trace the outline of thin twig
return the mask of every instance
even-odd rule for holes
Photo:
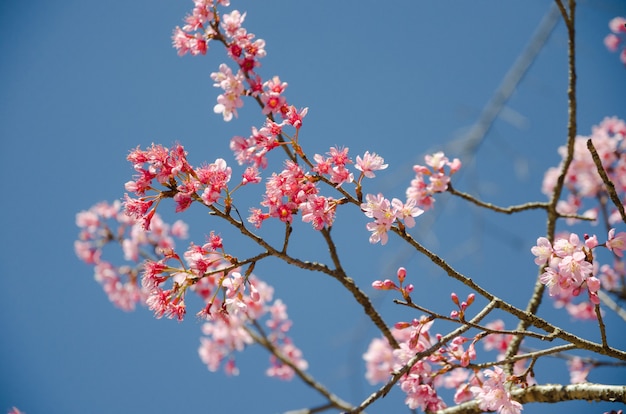
[[[321,232],[328,246],[331,257],[335,266],[335,270],[330,275],[340,282],[344,287],[350,291],[358,303],[362,306],[364,311],[370,318],[385,337],[392,348],[397,349],[400,347],[399,345],[381,316],[373,306],[368,296],[363,291],[358,288],[353,279],[349,278],[341,265],[334,241],[333,241],[328,228],[323,228]]]
[[[597,293],[601,301],[610,309],[617,313],[617,315],[626,321],[626,309],[621,307],[608,295],[604,291],[600,290]]]
[[[522,329],[518,326],[517,331],[524,331],[528,326],[532,325],[551,334],[550,337],[558,338],[570,343],[577,345],[578,348],[592,351],[604,355],[610,356],[620,360],[626,360],[626,352],[612,347],[605,347],[601,344],[596,343],[579,337],[556,326],[530,312],[522,310],[490,293],[471,279],[458,272],[440,257],[427,249],[410,236],[405,230],[393,227],[390,229],[404,239],[419,252],[429,258],[431,262],[439,267],[447,273],[452,278],[464,284],[489,301],[495,301],[496,307],[514,316],[525,323]],[[512,342],[520,337],[513,337],[511,341]],[[507,355],[504,359],[508,359],[511,355]]]
[[[608,347],[607,339],[606,334],[606,329],[601,313],[600,307],[599,305],[595,305],[594,309],[596,314],[600,331],[601,335],[601,338],[603,346]]]
[[[593,160],[596,166],[598,172],[601,178],[612,201],[620,213],[622,219],[625,224],[626,222],[626,213],[623,205],[617,194],[615,187],[613,183],[608,176],[603,166],[599,156],[595,147],[593,144],[592,139],[587,139],[587,147],[591,154]]]
[[[577,78],[575,60],[575,0],[569,0],[569,16],[561,0],[555,0],[564,20],[568,34],[568,126],[567,153],[563,163],[549,203],[546,235],[550,243],[554,241],[557,220],[559,216],[557,205],[563,190],[566,175],[573,158],[577,126],[576,115],[577,111],[576,90],[576,82]],[[526,308],[526,313],[536,314],[541,303],[544,291],[546,286],[537,278],[534,289]],[[521,337],[514,337],[509,344],[505,358],[517,354],[521,343]],[[520,320],[517,327],[518,330],[525,330],[528,326],[528,320]],[[511,371],[512,367],[508,365],[507,370]]]
[[[548,210],[550,204],[547,202],[530,202],[519,205],[506,207],[502,207],[476,199],[476,198],[469,194],[456,190],[452,186],[449,182],[447,191],[452,194],[460,197],[476,205],[498,212],[506,214],[511,214],[526,210],[541,209]],[[578,219],[579,220],[593,221],[594,218],[573,214],[563,214],[557,213],[560,218]]]
[[[253,339],[256,342],[266,349],[283,363],[289,366],[301,380],[324,396],[334,407],[343,410],[348,410],[353,409],[351,405],[329,391],[324,386],[318,382],[309,374],[302,370],[287,357],[273,344],[269,340],[256,320],[250,320],[258,332],[256,332],[249,327],[244,325],[243,327],[246,331]]]

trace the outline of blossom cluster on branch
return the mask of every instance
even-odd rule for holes
[[[213,42],[223,45],[234,69],[225,62],[210,77],[220,92],[213,110],[226,121],[234,120],[246,100],[256,102],[263,117],[262,127],[252,127],[250,136],[232,136],[230,143],[234,164],[222,158],[200,165],[191,165],[182,143],[168,147],[158,144],[131,150],[127,158],[136,173],[125,185],[124,202],[101,203],[77,215],[76,223],[81,230],[74,249],[81,260],[95,267],[95,276],[115,306],[132,311],[137,303],[145,304],[157,318],[185,319],[189,294],[197,295],[203,303],[194,313],[204,321],[199,356],[212,372],[223,366],[226,373],[235,376],[239,371],[234,355],[256,342],[271,354],[267,376],[289,380],[297,376],[329,400],[329,407],[358,413],[397,384],[404,393],[407,407],[431,412],[448,408],[440,390],[455,389],[454,404],[475,401],[479,409],[513,414],[522,411],[522,404],[514,398],[515,392],[536,384],[534,368],[537,359],[581,348],[624,360],[626,353],[608,345],[600,307],[605,296],[623,297],[625,272],[622,259],[626,244],[626,233],[615,230],[620,221],[626,222],[622,206],[626,197],[626,124],[618,118],[607,118],[593,130],[592,137],[571,137],[569,144],[560,149],[562,164],[546,173],[542,191],[559,200],[563,187],[569,192],[566,201],[519,206],[506,210],[452,189],[451,178],[460,170],[462,162],[439,151],[424,157],[424,165],[413,165],[414,174],[403,199],[364,192],[366,182],[388,167],[383,157],[371,150],[352,158],[347,147],[333,146],[323,154],[305,151],[309,145],[301,136],[308,109],[294,107],[284,94],[288,85],[277,76],[264,79],[259,72],[261,58],[266,57],[265,42],[243,27],[247,13],[220,11],[231,4],[228,0],[196,0],[184,26],[175,29],[171,40],[179,55],[205,55]],[[595,236],[566,233],[539,237],[531,252],[541,271],[536,286],[546,285],[550,294],[575,317],[597,321],[602,331],[602,344],[585,340],[499,299],[420,244],[408,231],[416,225],[416,218],[435,207],[436,195],[447,192],[496,212],[522,211],[533,208],[544,208],[552,221],[566,216],[571,222],[581,219],[603,220],[607,227],[607,239],[601,243]],[[382,383],[384,387],[356,407],[341,400],[306,373],[308,363],[288,334],[292,324],[283,301],[274,297],[274,289],[253,273],[255,266],[272,256],[301,269],[323,273],[340,281],[382,334],[372,340],[365,354],[366,378],[371,384]],[[331,232],[340,208],[353,208],[370,221],[364,224],[370,243],[385,245],[393,234],[424,255],[457,281],[474,290],[463,302],[454,292],[450,296],[454,308],[445,314],[421,306],[412,296],[415,286],[407,281],[407,269],[399,268],[395,279],[374,280],[372,288],[400,294],[395,302],[421,315],[389,327],[342,265]],[[226,223],[257,246],[259,252],[243,257],[228,249],[235,243],[210,229],[204,242],[177,249],[173,238],[187,239],[188,226],[180,220],[169,226],[156,211],[170,200],[177,215],[195,206],[208,210],[210,219]],[[289,243],[297,216],[319,234],[327,246],[331,261],[329,265],[300,259],[290,254]],[[242,188],[263,183],[265,188],[257,206],[248,207],[249,215],[243,219],[237,195]],[[569,355],[567,360],[573,383],[583,382],[594,363]],[[284,227],[284,240],[277,246],[260,236],[268,219]],[[506,330],[502,319],[481,322],[497,308],[521,320],[525,327]],[[518,346],[527,337],[549,342],[558,337],[567,344],[535,351]],[[115,266],[103,251],[107,244],[119,244],[127,263]],[[600,247],[608,249],[615,259],[612,265],[600,264],[594,252]],[[442,333],[433,331],[437,320],[457,325],[457,329]],[[271,164],[268,154],[276,150],[285,154],[280,166]],[[586,291],[589,301],[575,306],[571,300]],[[478,295],[488,303],[476,310]],[[592,203],[585,214],[578,215],[583,205]]]

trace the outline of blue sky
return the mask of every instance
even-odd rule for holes
[[[192,1],[118,1],[69,0],[62,2],[4,2],[0,7],[0,140],[0,169],[5,180],[0,255],[4,293],[1,303],[0,412],[16,405],[28,413],[247,412],[275,413],[319,404],[319,397],[297,381],[286,383],[264,378],[268,355],[254,347],[237,358],[241,373],[236,379],[207,371],[197,356],[201,324],[191,317],[182,323],[155,319],[145,308],[129,314],[113,308],[93,278],[92,269],[75,259],[75,214],[99,201],[120,199],[132,172],[124,157],[136,145],[183,143],[195,164],[221,157],[234,164],[228,145],[232,135],[248,135],[251,125],[261,125],[260,113],[248,102],[239,119],[226,124],[212,110],[217,92],[209,77],[225,56],[214,44],[206,57],[178,57],[171,47],[171,31],[191,9]],[[334,144],[348,146],[353,157],[368,150],[380,153],[391,166],[364,190],[401,198],[412,177],[411,166],[428,153],[464,136],[548,10],[551,2],[448,2],[343,2],[233,1],[233,7],[248,12],[246,28],[267,41],[267,54],[260,72],[266,79],[276,74],[289,84],[286,94],[292,104],[310,109],[299,138],[307,150],[323,154]],[[540,190],[544,170],[560,161],[556,150],[566,135],[566,32],[560,22],[474,157],[455,186],[501,206],[545,199]],[[294,323],[293,338],[311,365],[310,373],[347,401],[358,403],[374,389],[363,380],[362,354],[376,332],[335,281],[268,262],[254,270],[285,300]],[[424,214],[413,234],[456,267],[518,306],[524,307],[537,272],[529,249],[545,229],[545,218],[537,212],[506,218],[475,210],[459,200],[441,199],[440,210]],[[579,133],[586,134],[607,115],[625,118],[626,68],[602,44],[610,18],[626,14],[626,7],[621,0],[581,1],[578,10]],[[450,290],[466,293],[430,264],[394,240],[384,247],[367,244],[366,219],[354,209],[338,214],[337,239],[349,273],[369,294],[371,281],[392,276],[399,265],[406,266],[423,304],[444,311]],[[597,336],[597,326],[572,321],[546,301],[539,313],[576,332]],[[192,226],[191,239],[200,242],[212,230],[229,233],[197,210],[184,217]],[[303,229],[303,240],[293,248],[304,257],[325,258],[320,237]],[[391,304],[392,296],[373,296],[389,324],[416,316]],[[371,413],[405,410],[399,390],[367,410]],[[541,382],[566,381],[563,363],[549,363],[538,372]],[[589,379],[623,384],[623,371],[599,369]],[[610,331],[610,339],[624,347],[623,321],[608,319],[618,328]],[[589,412],[589,404],[564,403],[569,412]],[[542,413],[553,408],[527,404],[524,413]],[[259,195],[249,194],[248,201],[256,204]],[[165,218],[177,218],[163,208]],[[611,406],[594,406],[599,413]]]

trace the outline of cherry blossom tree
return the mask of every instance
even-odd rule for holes
[[[626,242],[624,201],[626,197],[626,122],[614,116],[601,119],[596,126],[578,127],[575,31],[576,2],[555,1],[568,33],[568,97],[569,120],[565,140],[557,150],[562,162],[546,172],[541,188],[547,200],[503,207],[492,204],[458,188],[454,178],[464,170],[464,160],[436,151],[424,157],[423,163],[414,165],[403,195],[370,192],[371,183],[389,167],[383,157],[384,145],[354,156],[347,147],[318,148],[306,135],[308,107],[289,101],[287,82],[262,72],[261,61],[266,58],[265,42],[244,28],[246,13],[230,8],[230,0],[194,0],[192,10],[173,32],[172,43],[179,55],[210,55],[213,49],[224,48],[229,61],[218,65],[210,77],[218,91],[214,112],[226,122],[235,122],[243,105],[257,106],[263,119],[245,136],[228,137],[232,154],[221,154],[195,166],[181,143],[132,148],[127,158],[135,173],[125,185],[124,201],[102,202],[76,215],[80,233],[74,247],[79,258],[94,267],[95,277],[113,304],[128,312],[143,304],[158,317],[183,321],[190,313],[203,320],[199,356],[211,372],[223,369],[227,375],[238,375],[237,355],[256,343],[270,356],[266,376],[285,380],[297,380],[319,393],[326,403],[301,412],[363,412],[397,386],[402,390],[406,407],[427,412],[462,413],[493,411],[518,414],[528,402],[553,403],[574,400],[625,402],[626,386],[587,382],[588,373],[600,365],[619,371],[626,363],[626,352],[610,335],[623,329],[626,313],[621,303],[626,299],[624,256]],[[379,332],[362,355],[368,381],[373,385],[371,395],[362,401],[346,401],[308,373],[308,360],[291,336],[288,306],[297,306],[297,301],[275,297],[275,290],[254,271],[271,258],[300,270],[336,279]],[[513,217],[535,209],[545,216],[546,229],[536,229],[536,244],[526,254],[538,267],[535,275],[515,275],[517,269],[484,269],[535,283],[525,306],[515,305],[429,248],[412,229],[424,217],[437,211],[441,196],[455,197],[470,206]],[[363,237],[384,250],[392,237],[431,262],[450,278],[450,290],[438,309],[421,305],[418,292],[427,289],[420,282],[417,269],[401,265],[393,275],[381,275],[359,286],[347,265],[355,256],[338,243],[335,229],[347,213],[361,217],[361,228],[350,230],[353,237]],[[205,240],[188,242],[189,227],[182,219],[167,224],[159,210],[173,211],[182,216],[192,208],[207,211]],[[326,261],[314,261],[293,252],[292,240],[303,236],[322,239],[328,253]],[[567,313],[595,330],[589,337],[538,314],[540,307]],[[562,361],[561,370],[570,372],[570,384],[543,383],[539,368],[547,360]],[[387,321],[371,299],[370,290],[387,292],[384,298],[403,310],[404,320]],[[626,32],[623,19],[611,21],[612,36],[605,41],[610,50],[618,50],[617,34]],[[247,205],[241,194],[256,189],[260,196],[256,204]],[[105,245],[119,245],[122,257],[108,257]],[[218,224],[237,230],[227,237],[215,230]],[[612,324],[606,323],[606,313],[617,315]],[[236,247],[241,243],[251,247],[243,253]],[[503,320],[514,318],[516,325],[507,326]]]

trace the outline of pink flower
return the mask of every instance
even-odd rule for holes
[[[552,252],[552,247],[548,239],[544,237],[539,237],[537,240],[537,245],[532,247],[531,250],[532,254],[536,256],[535,262],[538,266],[542,266],[546,264],[549,260],[552,255],[553,251]]]
[[[493,370],[489,369],[483,371],[485,375],[488,379],[484,381],[481,386],[472,386],[470,389],[479,403],[479,408],[482,410],[496,411],[505,414],[519,414],[523,409],[520,403],[511,399],[511,396],[505,388],[505,384],[506,380],[504,372],[501,368],[496,366]]]
[[[314,229],[319,230],[323,228],[332,226],[335,216],[335,207],[333,199],[313,194],[308,197],[307,201],[300,204],[299,209],[301,210],[303,222],[311,222]]]
[[[609,230],[608,239],[606,243],[606,247],[616,255],[619,257],[623,257],[623,251],[626,250],[626,232],[621,232],[615,235],[615,229],[613,228]]]
[[[617,34],[618,33],[626,33],[626,18],[622,17],[614,17],[609,23],[609,27],[612,32]]]
[[[408,199],[404,205],[399,199],[395,198],[391,200],[395,215],[398,219],[403,220],[406,227],[411,228],[415,226],[415,221],[414,217],[417,217],[424,213],[425,211],[416,206],[416,201],[413,199]]]
[[[612,33],[609,33],[604,39],[604,43],[607,49],[612,52],[616,52],[618,49],[621,42],[621,39],[616,35]]]
[[[386,169],[388,166],[388,164],[384,164],[384,159],[375,153],[369,153],[369,151],[366,151],[363,157],[357,156],[356,161],[355,168],[361,171],[365,177],[370,178],[374,178],[375,176],[374,171]]]
[[[568,369],[570,372],[570,380],[571,384],[575,384],[587,382],[587,377],[593,365],[583,363],[585,362],[579,357],[575,357],[567,362]]]

